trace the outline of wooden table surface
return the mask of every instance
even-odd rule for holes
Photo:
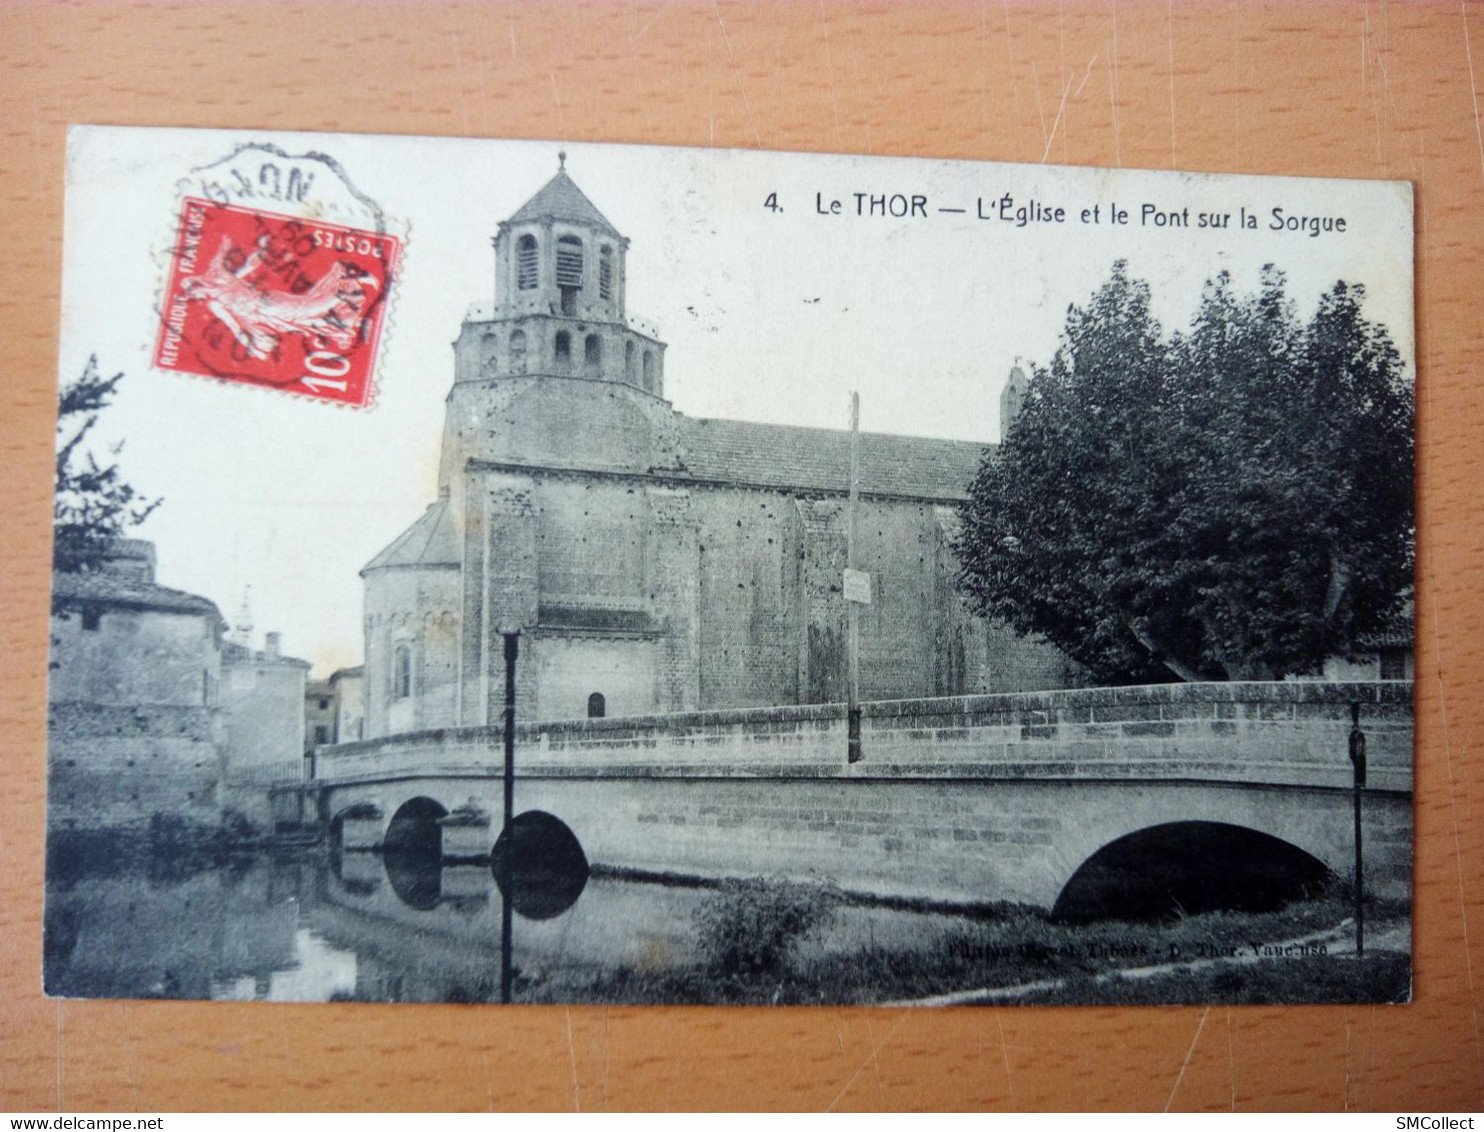
[[[1020,4],[820,3],[499,4],[11,4],[0,11],[0,633],[9,660],[0,669],[0,1110],[636,1108],[1470,1109],[1484,1107],[1478,980],[1484,981],[1484,559],[1484,398],[1480,391],[1484,328],[1484,143],[1478,89],[1484,64],[1484,5]],[[408,133],[751,147],[1233,172],[1411,179],[1416,184],[1420,530],[1417,671],[1415,1000],[1411,1007],[893,1010],[584,1008],[59,1002],[40,996],[47,588],[65,128],[77,122]]]

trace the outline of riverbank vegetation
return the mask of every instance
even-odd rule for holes
[[[971,917],[939,918],[951,925],[903,943],[850,946],[831,933],[844,930],[850,901],[836,891],[803,885],[749,881],[724,886],[699,908],[694,919],[699,941],[695,962],[659,971],[622,966],[598,974],[569,970],[521,986],[525,1000],[663,1003],[789,1004],[1148,1003],[1404,1002],[1410,995],[1410,958],[1404,951],[1373,947],[1361,960],[1353,952],[1353,908],[1342,883],[1323,896],[1269,912],[1216,912],[1157,921],[1058,922],[1042,909],[1006,905]],[[1370,899],[1365,910],[1372,940],[1395,940],[1409,918],[1405,903]]]

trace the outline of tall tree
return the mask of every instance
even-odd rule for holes
[[[60,390],[58,411],[53,563],[55,571],[84,572],[99,568],[112,545],[130,527],[142,522],[161,501],[145,498],[123,479],[117,462],[100,465],[93,453],[81,447],[112,399],[123,376],[122,372],[103,379],[93,356],[80,377]],[[114,447],[110,454],[116,457],[122,445]]]
[[[1119,264],[1085,308],[1071,307],[1060,346],[1047,368],[1035,368],[1024,408],[999,451],[987,458],[972,485],[959,543],[963,587],[978,611],[1047,637],[1103,681],[1254,679],[1316,670],[1327,656],[1354,651],[1360,637],[1381,627],[1410,587],[1412,560],[1412,393],[1387,330],[1363,318],[1360,289],[1337,283],[1306,326],[1297,321],[1281,272],[1266,268],[1256,294],[1239,294],[1225,273],[1208,282],[1188,331],[1166,339],[1150,313],[1150,289]]]

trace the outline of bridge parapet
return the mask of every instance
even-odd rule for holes
[[[1087,779],[1241,782],[1279,786],[1346,787],[1352,780],[1347,748],[1351,703],[1361,703],[1361,726],[1367,735],[1371,789],[1412,791],[1412,685],[1401,681],[1334,683],[1294,681],[1175,684],[876,702],[863,705],[863,763],[845,763],[845,705],[811,705],[523,724],[517,728],[517,774],[532,777],[812,778]],[[317,776],[332,783],[412,778],[498,776],[503,765],[501,728],[479,727],[416,732],[320,749]]]

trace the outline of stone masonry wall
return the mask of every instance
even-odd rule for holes
[[[543,639],[522,638],[522,647],[531,651],[537,697],[536,710],[543,719],[579,719],[587,717],[589,697],[596,692],[604,697],[606,713],[621,715],[653,710],[653,640],[605,639],[601,637],[562,636]]]
[[[1343,872],[1350,844],[1349,703],[1360,702],[1371,762],[1366,828],[1369,884],[1391,894],[1405,894],[1411,876],[1411,688],[1403,683],[1332,685],[1298,683],[1174,685],[864,704],[864,762],[847,765],[840,705],[523,726],[517,754],[517,810],[544,809],[568,822],[594,862],[655,872],[810,877],[881,895],[973,902],[1008,899],[1049,905],[1081,863],[1110,840],[1169,821],[1208,821],[1244,826],[1289,841]],[[499,811],[499,736],[489,729],[466,729],[346,746],[327,753],[320,770],[332,789],[331,810],[370,800],[389,818],[409,797],[430,796],[448,808],[466,803]]]
[[[207,706],[218,675],[220,646],[212,620],[198,613],[110,608],[103,612],[95,629],[87,630],[80,611],[52,618],[49,698],[53,700],[115,704],[165,704]]]
[[[220,699],[223,717],[225,774],[233,782],[251,774],[256,769],[302,758],[305,723],[305,669],[296,664],[247,661],[223,666]]]
[[[48,710],[48,805],[50,830],[144,829],[156,813],[213,825],[219,818],[221,777],[219,712],[206,708],[138,705],[129,707],[57,701]]]
[[[846,765],[844,705],[834,704],[519,724],[520,764],[528,773],[733,777],[901,777],[1195,779],[1292,786],[1349,787],[1351,771],[1346,753],[1352,701],[1362,703],[1361,724],[1367,735],[1371,788],[1411,792],[1412,752],[1411,684],[1403,682],[1336,684],[1297,681],[1175,684],[863,703],[863,763]],[[341,745],[323,752],[321,778],[475,773],[496,765],[501,731],[499,727],[438,730]]]
[[[693,506],[699,521],[699,694],[701,705],[734,707],[797,702],[798,641],[803,629],[797,616],[798,556],[797,522],[792,501],[778,493],[758,491],[708,490],[695,492]]]

